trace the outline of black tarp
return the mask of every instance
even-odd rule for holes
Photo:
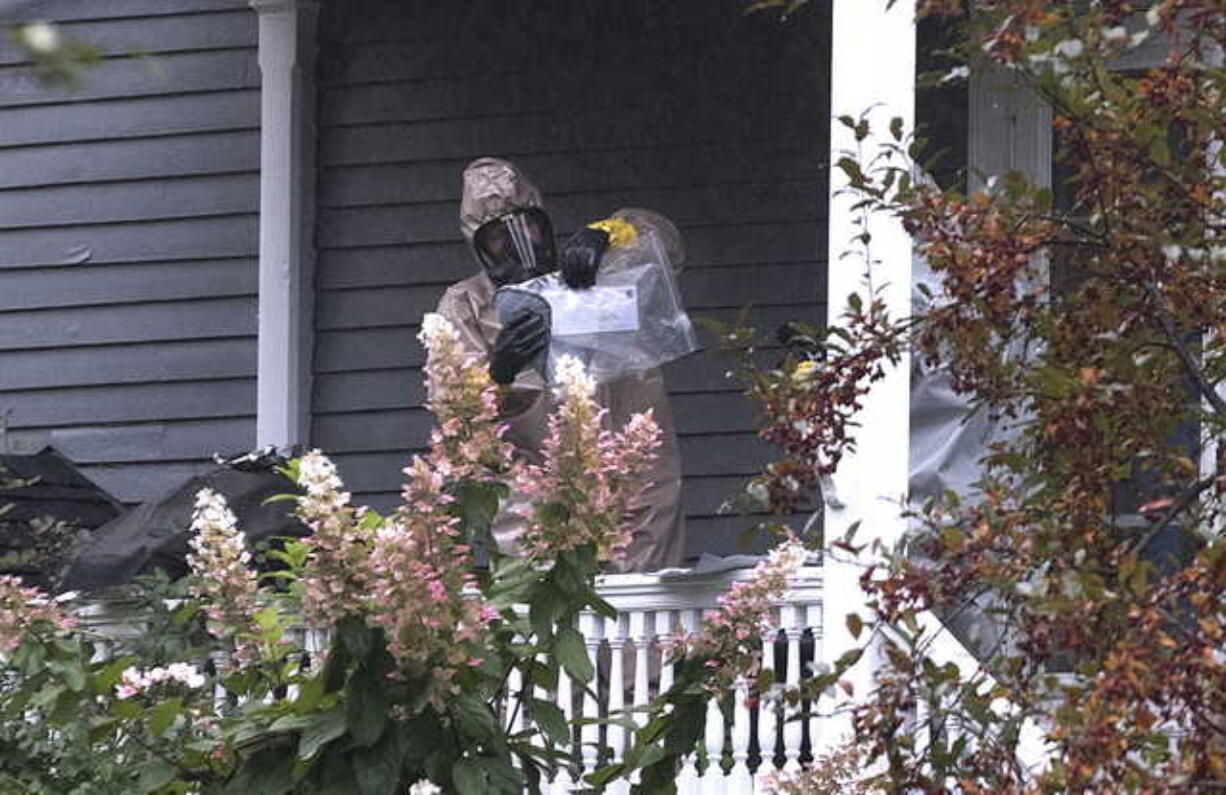
[[[206,486],[222,494],[235,514],[250,547],[272,537],[305,535],[307,530],[290,512],[294,503],[290,501],[266,502],[271,497],[293,491],[293,484],[269,465],[240,469],[220,464],[215,470],[195,476],[161,496],[140,505],[94,532],[88,541],[75,550],[61,585],[66,590],[94,590],[128,583],[138,576],[162,569],[172,578],[183,576],[188,570],[186,559],[192,517],[197,492]]]
[[[86,477],[66,458],[52,447],[47,447],[33,455],[0,455],[0,478],[33,482],[19,488],[0,490],[0,505],[11,504],[13,508],[4,515],[5,521],[25,521],[46,516],[90,530],[101,526],[119,516],[124,508],[117,500]]]

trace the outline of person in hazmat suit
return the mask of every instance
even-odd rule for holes
[[[538,464],[553,399],[552,391],[533,365],[549,346],[548,320],[540,313],[522,312],[501,323],[493,301],[496,289],[558,270],[568,287],[582,290],[593,285],[600,270],[618,267],[619,252],[648,230],[662,242],[673,264],[680,264],[684,255],[680,235],[669,219],[648,210],[625,209],[580,231],[557,253],[551,223],[538,190],[516,166],[502,159],[480,158],[464,170],[459,226],[482,270],[450,287],[441,298],[437,311],[457,328],[468,349],[488,358],[491,378],[501,386],[500,415],[508,427],[506,438],[524,459]],[[680,461],[670,404],[660,371],[653,369],[601,384],[597,395],[612,427],[621,427],[633,414],[650,409],[663,434],[647,487],[628,520],[634,527],[633,541],[622,558],[610,567],[614,571],[651,571],[682,564],[685,553],[684,519],[680,502],[681,480]],[[501,551],[512,554],[523,527],[517,495],[512,494],[495,522],[493,536]]]

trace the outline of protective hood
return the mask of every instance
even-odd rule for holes
[[[488,222],[513,211],[531,208],[543,208],[543,202],[539,191],[525,175],[512,163],[496,158],[486,157],[475,160],[464,169],[460,216],[460,224],[465,240],[471,243],[477,229]]]

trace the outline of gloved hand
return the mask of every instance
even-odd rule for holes
[[[601,258],[609,245],[609,234],[601,229],[584,228],[574,234],[564,245],[560,258],[560,272],[564,282],[572,289],[586,289],[594,284]]]
[[[526,310],[511,319],[501,330],[494,344],[490,359],[489,371],[492,379],[499,384],[508,384],[539,355],[544,351],[548,342],[549,332],[544,318],[540,313]]]

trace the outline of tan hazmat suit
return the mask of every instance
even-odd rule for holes
[[[650,484],[629,518],[635,528],[631,547],[610,570],[626,572],[651,571],[682,564],[685,554],[684,518],[681,506],[681,476],[680,459],[670,404],[661,373],[655,369],[601,385],[597,397],[608,410],[607,420],[612,428],[619,428],[635,413],[651,409],[662,430],[662,442],[649,477]],[[465,173],[460,225],[467,241],[481,224],[513,208],[542,206],[539,193],[512,164],[486,157],[471,164]],[[500,408],[501,419],[510,426],[506,438],[525,459],[538,464],[553,398],[551,391],[537,371],[530,369],[520,373],[503,392]],[[450,287],[439,302],[438,311],[457,328],[469,349],[488,358],[501,328],[493,302],[495,287],[484,271]],[[664,243],[673,264],[680,264],[684,254],[677,229],[666,218],[650,211],[629,209],[613,214],[642,230],[651,229]],[[503,552],[514,552],[516,540],[523,531],[522,521],[512,509],[519,503],[519,495],[512,494],[492,529],[496,541]],[[618,267],[618,252],[611,248],[602,261],[601,269]]]

